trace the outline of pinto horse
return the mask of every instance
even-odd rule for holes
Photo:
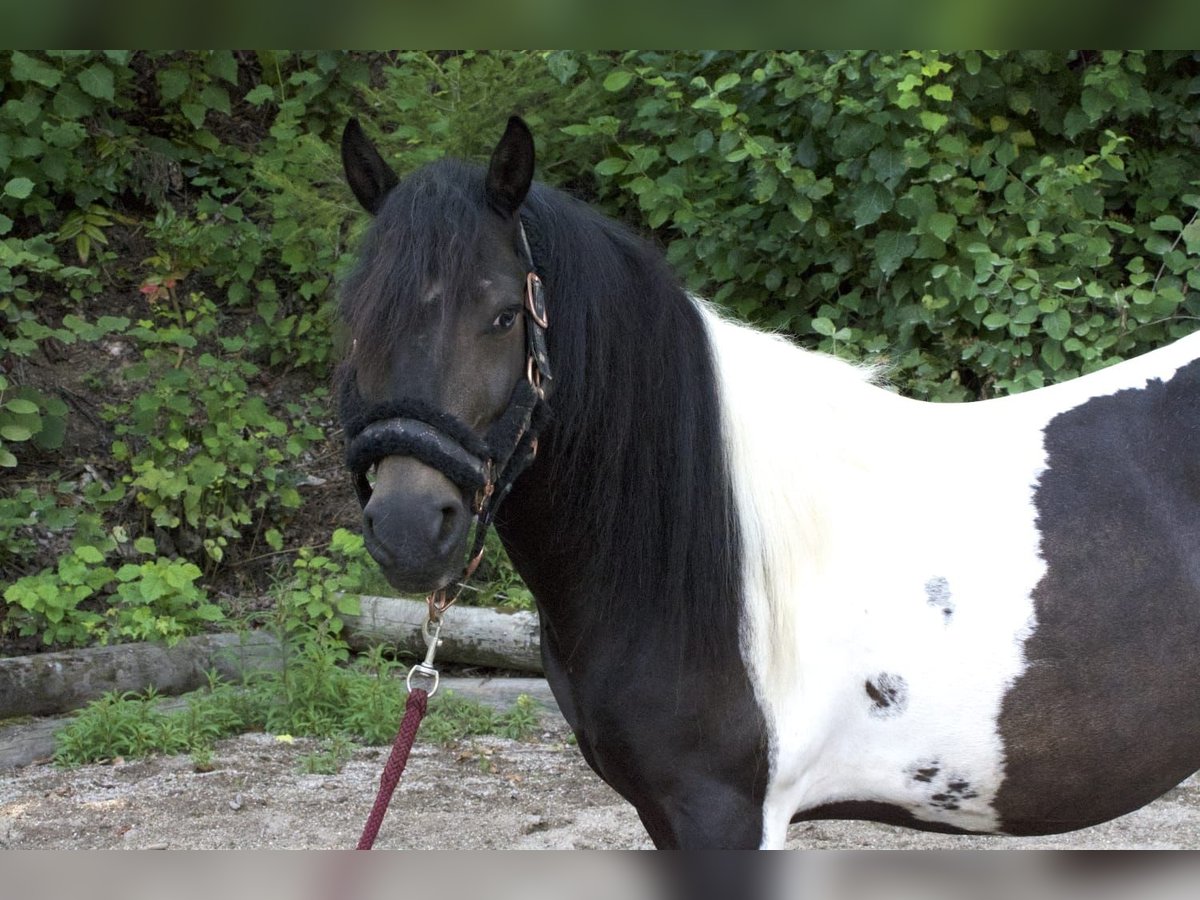
[[[374,220],[362,242],[360,263],[343,286],[342,311],[354,340],[341,371],[343,413],[367,546],[390,582],[402,591],[443,591],[459,577],[475,517],[490,519],[537,602],[546,677],[590,767],[633,804],[657,847],[780,847],[791,821],[853,817],[950,833],[1048,834],[1081,828],[1127,813],[1154,799],[1200,767],[1200,334],[1058,386],[965,405],[908,400],[873,383],[875,373],[730,321],[682,288],[654,247],[586,205],[533,180],[534,146],[528,126],[514,117],[484,168],[444,159],[399,180],[354,121],[344,131],[342,153],[349,186]]]

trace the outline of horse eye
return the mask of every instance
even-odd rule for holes
[[[508,331],[515,325],[518,317],[518,311],[511,308],[505,310],[499,314],[493,322],[493,328],[499,331]]]

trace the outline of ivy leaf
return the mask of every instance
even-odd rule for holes
[[[885,186],[877,182],[870,182],[862,187],[856,194],[853,209],[855,220],[855,227],[859,228],[875,223],[886,212],[892,208],[894,198],[891,191]]]

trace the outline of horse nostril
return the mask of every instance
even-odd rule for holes
[[[437,537],[437,543],[439,547],[448,549],[451,544],[455,542],[458,535],[458,527],[461,509],[458,505],[447,504],[440,510],[440,520]]]

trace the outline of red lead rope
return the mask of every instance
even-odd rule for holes
[[[393,794],[405,767],[421,721],[427,711],[428,693],[420,687],[409,690],[405,714],[383,771],[379,790],[356,849],[369,850],[373,845]]]

